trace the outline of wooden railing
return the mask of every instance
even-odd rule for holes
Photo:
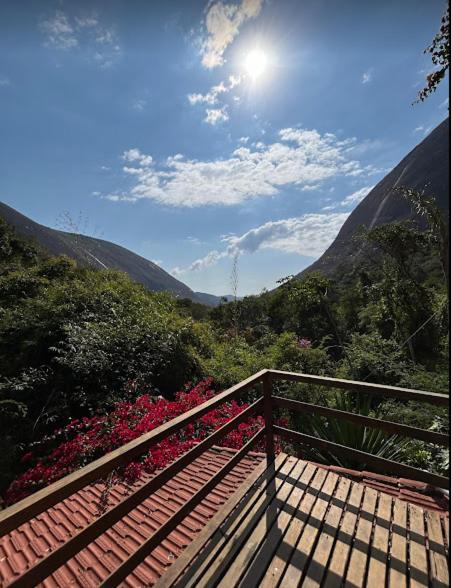
[[[134,509],[144,500],[208,449],[217,443],[240,423],[255,414],[264,414],[264,426],[194,495],[103,582],[102,586],[109,587],[116,586],[131,573],[212,490],[235,466],[256,443],[264,438],[268,462],[274,459],[274,436],[356,459],[369,464],[382,471],[398,473],[444,488],[449,486],[447,478],[279,426],[274,423],[274,409],[280,408],[342,419],[364,426],[402,435],[445,446],[449,445],[447,435],[293,400],[273,395],[273,382],[282,380],[299,382],[406,400],[415,400],[441,406],[448,406],[448,396],[393,387],[272,370],[263,370],[202,404],[106,455],[86,466],[0,512],[0,536],[6,534],[89,484],[102,478],[120,466],[124,465],[167,437],[176,433],[211,410],[237,397],[250,388],[262,386],[262,396],[242,412],[165,468],[114,507],[99,516],[87,526],[16,579],[10,587],[23,588],[36,585]]]

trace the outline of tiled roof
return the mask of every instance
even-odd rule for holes
[[[206,452],[148,498],[139,506],[64,565],[40,585],[46,588],[61,588],[74,587],[89,588],[97,586],[122,562],[130,555],[167,520],[216,472],[229,460],[234,450],[216,447]],[[58,547],[93,520],[99,513],[99,506],[104,484],[95,484],[87,487],[0,539],[0,584],[3,588],[41,558]],[[134,588],[152,586],[165,570],[178,556],[262,460],[263,454],[249,453],[151,554],[134,571],[122,585]],[[125,484],[119,483],[110,488],[108,507],[117,504],[130,490]],[[149,476],[140,480],[134,488],[148,480]]]
[[[421,507],[426,510],[431,510],[449,516],[449,497],[438,489],[425,483],[409,479],[389,476],[368,471],[361,471],[330,465],[319,464],[311,462],[320,467],[348,477],[366,486]]]

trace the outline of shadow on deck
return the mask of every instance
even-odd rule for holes
[[[324,586],[429,586],[448,588],[448,519],[432,512],[375,490],[297,458],[281,453],[253,484],[240,493],[238,504],[217,516],[160,579],[156,588],[233,587]]]

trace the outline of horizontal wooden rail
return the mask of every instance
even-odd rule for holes
[[[341,445],[330,441],[287,429],[279,426],[273,426],[274,434],[291,441],[331,452],[331,453],[348,457],[358,460],[362,464],[366,463],[385,473],[389,472],[399,474],[444,489],[448,489],[449,485],[449,479],[439,475],[428,472],[371,454]]]
[[[263,426],[220,470],[210,478],[204,486],[198,491],[147,540],[104,581],[101,585],[102,588],[110,588],[118,586],[169,534],[214,488],[239,462],[250,450],[265,434],[265,429]]]
[[[350,391],[366,393],[369,394],[428,403],[440,406],[449,406],[449,395],[441,394],[413,390],[390,386],[340,379],[289,372],[277,370],[269,370],[273,380],[284,380],[335,388],[345,389]]]
[[[387,421],[349,412],[285,398],[273,396],[273,402],[275,406],[300,412],[317,414],[328,417],[332,417],[340,420],[344,420],[364,426],[385,431],[391,433],[397,434],[439,445],[449,447],[449,436],[445,434],[413,427],[390,421]]]
[[[46,556],[9,585],[9,588],[25,588],[36,585],[47,577],[82,549],[111,527],[140,504],[149,496],[191,463],[199,456],[219,441],[239,424],[263,408],[263,397],[254,403],[179,458],[114,507],[101,515],[77,534],[70,538],[60,547]]]
[[[167,422],[155,429],[105,455],[84,467],[68,475],[6,509],[0,512],[0,537],[76,492],[88,484],[103,477],[116,468],[128,462],[165,438],[176,432],[218,406],[234,398],[246,390],[261,382],[268,370],[263,370],[214,397],[195,408]]]

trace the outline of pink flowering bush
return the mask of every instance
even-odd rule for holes
[[[173,401],[162,398],[154,399],[147,395],[140,396],[133,402],[119,402],[109,414],[71,421],[64,429],[60,429],[30,447],[31,451],[24,454],[21,461],[30,465],[28,470],[11,483],[5,494],[5,503],[10,505],[115,449],[158,427],[168,421],[203,403],[215,395],[212,379],[206,379],[187,392],[179,392]],[[133,483],[144,473],[151,473],[164,467],[247,408],[248,404],[231,401],[212,410],[177,433],[168,437],[153,447],[144,455],[127,465],[119,474],[127,483]],[[262,416],[248,418],[222,439],[220,445],[237,449],[242,447],[264,424]]]

